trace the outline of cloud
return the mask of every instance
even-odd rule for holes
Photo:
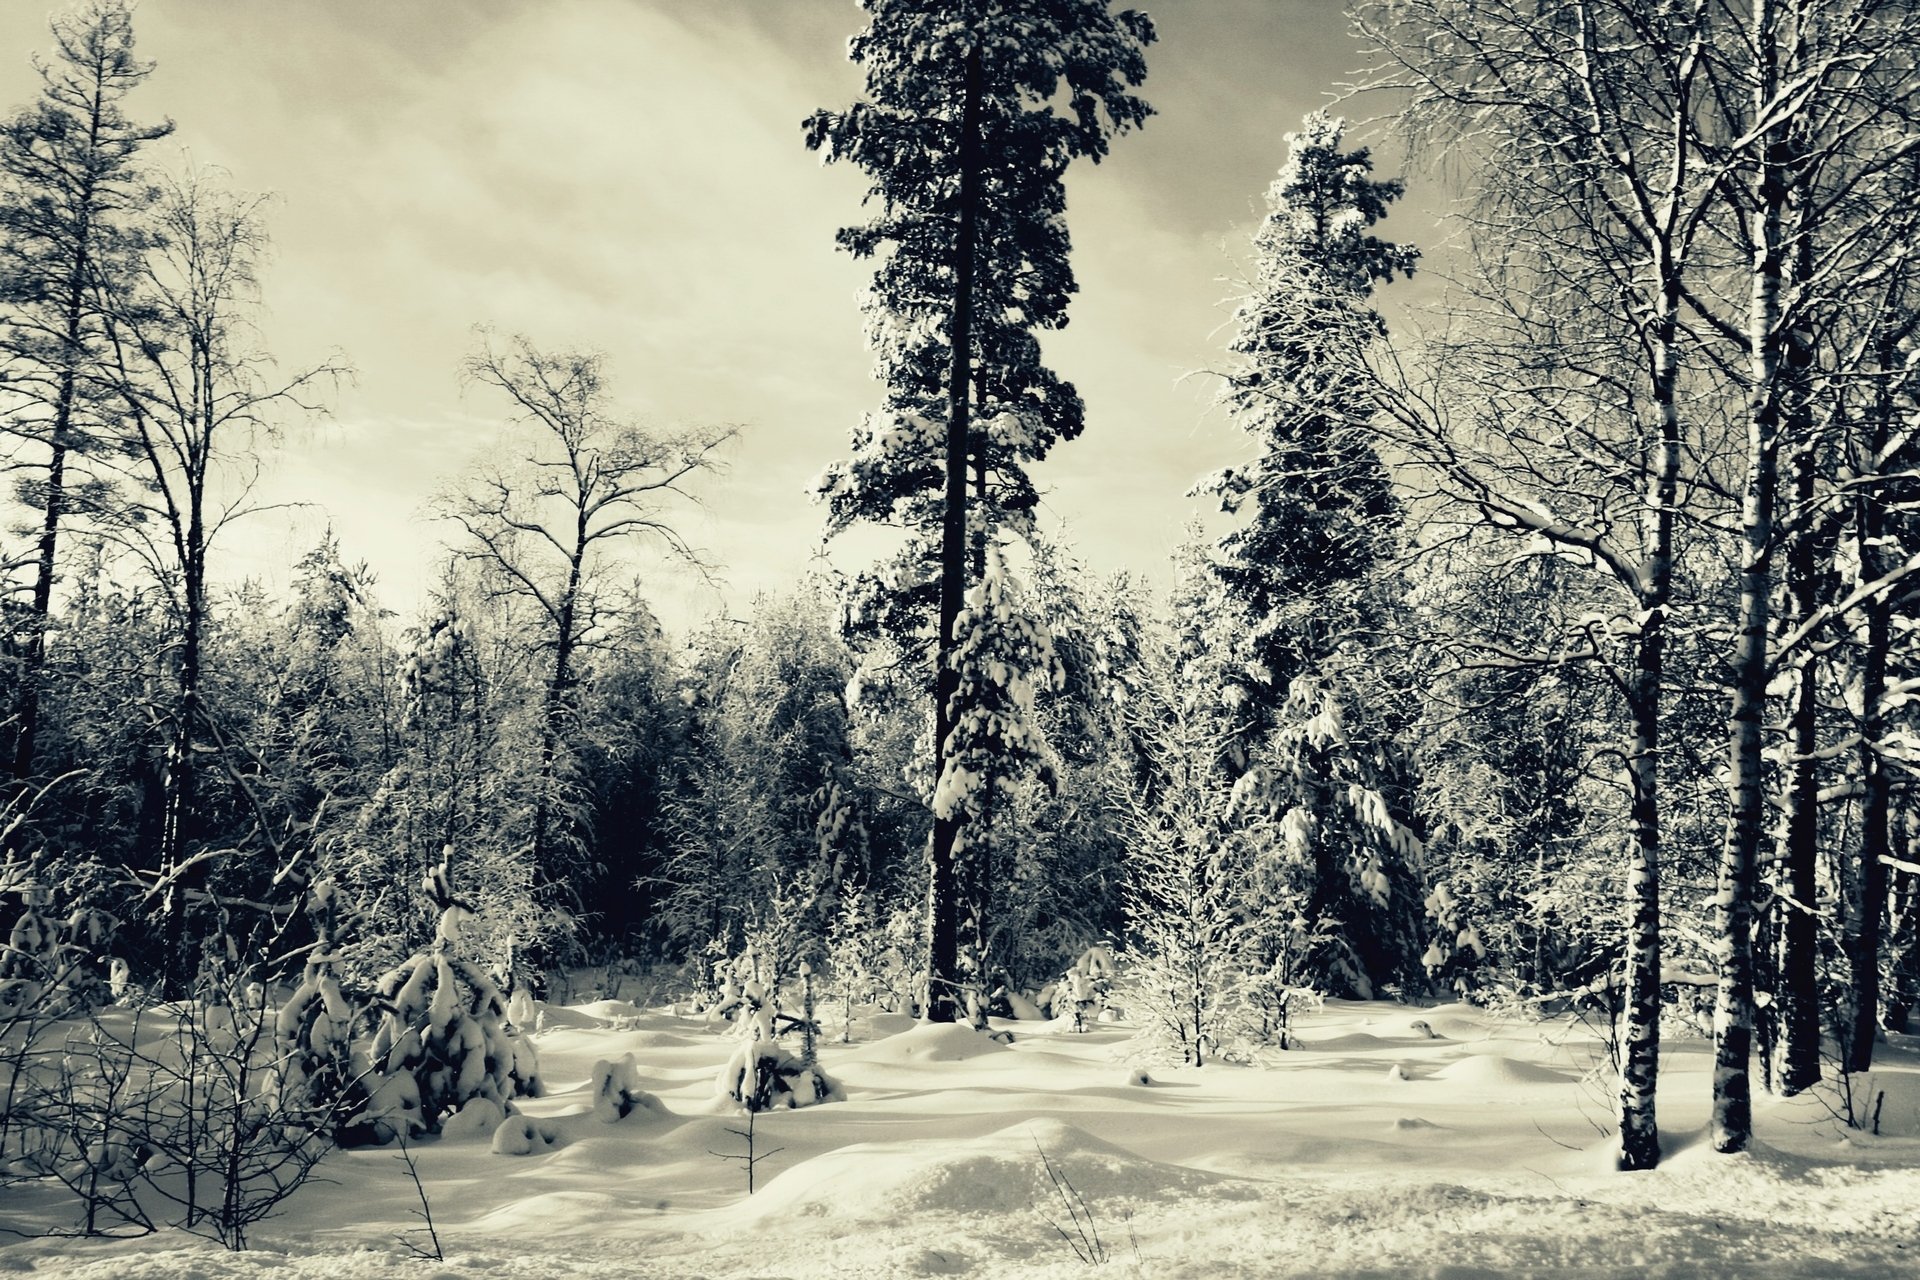
[[[614,395],[658,423],[737,423],[743,428],[730,474],[705,486],[707,512],[688,512],[689,530],[728,567],[739,598],[804,570],[821,523],[805,484],[846,447],[848,429],[878,400],[858,307],[871,269],[834,250],[834,229],[860,218],[864,179],[844,166],[823,167],[801,145],[799,122],[812,109],[849,103],[860,87],[844,49],[863,17],[849,0],[444,0],[438,3],[144,0],[138,15],[143,50],[161,69],[130,105],[137,116],[174,115],[196,159],[224,164],[243,188],[276,190],[263,331],[289,370],[341,349],[358,370],[331,427],[290,431],[265,496],[318,504],[249,540],[252,565],[334,520],[349,555],[373,560],[395,605],[410,608],[438,558],[437,531],[414,517],[434,488],[461,469],[506,413],[483,389],[462,389],[456,372],[477,324],[607,351]],[[1149,6],[1162,29],[1145,92],[1161,113],[1099,166],[1071,175],[1069,213],[1082,289],[1067,330],[1046,337],[1047,356],[1079,386],[1090,408],[1087,435],[1059,450],[1037,475],[1093,564],[1156,571],[1193,505],[1182,495],[1197,475],[1239,454],[1241,439],[1207,410],[1208,388],[1178,378],[1218,357],[1227,274],[1294,124],[1354,60],[1335,6],[1318,0],[1161,0]],[[37,15],[0,11],[0,48],[44,47]],[[30,69],[0,64],[0,101],[23,102],[36,87]],[[660,610],[676,625],[720,603],[702,586]]]

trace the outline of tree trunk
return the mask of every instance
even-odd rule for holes
[[[1658,419],[1654,466],[1647,479],[1647,505],[1642,528],[1645,579],[1640,593],[1641,621],[1626,695],[1633,733],[1628,754],[1632,834],[1626,871],[1627,939],[1623,987],[1624,1023],[1620,1030],[1619,1169],[1654,1169],[1660,1158],[1656,1103],[1660,1043],[1661,911],[1660,709],[1663,686],[1666,615],[1672,595],[1674,520],[1682,453],[1677,397],[1679,273],[1671,251],[1670,228],[1655,237],[1652,269],[1658,288],[1658,309],[1649,328],[1653,407]],[[1676,156],[1674,181],[1677,189],[1683,157]]]
[[[1852,977],[1848,1023],[1842,1027],[1844,1068],[1852,1073],[1870,1070],[1879,1022],[1881,998],[1880,948],[1888,900],[1888,859],[1892,853],[1890,786],[1879,748],[1885,732],[1885,704],[1892,615],[1891,593],[1881,592],[1866,602],[1860,626],[1858,747],[1855,755],[1862,793],[1858,864],[1851,878],[1848,915],[1843,944]],[[1859,578],[1864,584],[1878,580],[1888,570],[1883,550],[1886,527],[1884,493],[1870,484],[1861,488],[1853,507]],[[1889,341],[1879,350],[1880,393],[1859,451],[1860,463],[1854,469],[1862,479],[1877,479],[1894,409],[1887,388],[1900,359]]]
[[[98,195],[93,169],[85,169],[76,197],[73,257],[67,282],[63,361],[49,441],[50,452],[31,608],[31,631],[21,674],[12,770],[15,780],[22,783],[32,775],[40,710],[40,685],[46,659],[46,639],[57,560],[58,531],[65,505],[67,460],[70,443],[83,324],[83,304],[92,267],[91,253]],[[87,156],[98,155],[106,106],[104,82],[96,75],[90,107]]]
[[[950,334],[949,409],[945,465],[945,497],[940,554],[941,571],[937,654],[934,776],[937,786],[946,769],[959,677],[952,664],[956,623],[964,598],[967,546],[966,509],[974,272],[982,161],[980,153],[982,55],[977,45],[968,51],[963,76],[958,214],[955,247],[953,309]],[[935,1022],[954,1022],[958,1013],[957,911],[954,858],[960,831],[959,815],[935,815],[930,849],[928,923],[929,952],[926,1018]]]
[[[21,673],[12,769],[15,780],[22,783],[32,776],[40,708],[40,684],[46,658],[46,639],[57,559],[58,530],[64,510],[65,474],[77,378],[71,363],[78,358],[82,293],[79,274],[84,264],[77,266],[68,301],[66,342],[68,366],[61,375],[49,441],[50,453],[31,607],[30,633]]]
[[[1920,876],[1898,869],[1889,879],[1889,918],[1886,930],[1888,982],[1884,992],[1883,1023],[1891,1030],[1906,1033],[1914,1005],[1920,998]],[[1897,818],[1889,820],[1889,832],[1897,831],[1901,855],[1907,862],[1915,859],[1915,815],[1911,807],[1903,807]]]
[[[1818,705],[1817,666],[1809,647],[1794,670],[1789,725],[1790,765],[1785,774],[1785,824],[1781,863],[1783,881],[1778,896],[1784,913],[1777,1004],[1781,1026],[1779,1089],[1786,1096],[1794,1096],[1820,1081],[1821,1015],[1818,982],[1817,884],[1819,808],[1817,758]],[[1796,534],[1787,549],[1786,579],[1791,621],[1796,625],[1810,619],[1818,608],[1817,557],[1812,528],[1816,460],[1810,440],[1794,453],[1793,468]]]
[[[1762,136],[1757,179],[1748,339],[1750,355],[1747,458],[1742,507],[1737,625],[1732,657],[1729,727],[1729,813],[1718,870],[1716,898],[1718,978],[1715,1019],[1715,1065],[1712,1085],[1711,1140],[1715,1151],[1738,1152],[1750,1145],[1752,1127],[1750,1068],[1754,1015],[1752,911],[1765,812],[1762,739],[1768,672],[1768,643],[1779,420],[1778,376],[1782,271],[1782,213],[1785,203],[1785,129],[1776,125]],[[1775,0],[1753,0],[1751,34],[1754,60],[1753,107],[1756,121],[1772,111],[1778,80]]]
[[[193,743],[201,703],[201,646],[205,610],[203,557],[195,550],[203,540],[199,494],[195,491],[186,535],[187,554],[182,557],[183,610],[176,719],[167,755],[158,870],[168,881],[162,904],[162,989],[167,998],[183,997],[193,979],[194,960],[185,941],[185,918],[191,892],[207,878],[205,865],[186,866],[194,809],[196,765]]]

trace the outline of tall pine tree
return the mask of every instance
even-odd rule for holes
[[[39,514],[29,609],[20,646],[21,678],[14,708],[13,773],[20,780],[33,774],[48,623],[63,518],[103,504],[106,481],[75,464],[104,447],[111,411],[103,411],[99,377],[92,369],[100,360],[99,294],[125,286],[134,218],[152,198],[136,167],[141,146],[171,133],[171,123],[143,126],[127,118],[121,103],[153,70],[135,57],[131,7],[122,0],[95,0],[53,20],[54,59],[35,62],[43,83],[38,100],[0,124],[0,356],[11,401],[0,418],[7,432],[33,442],[40,456],[18,496]]]
[[[936,617],[934,777],[946,773],[961,681],[950,659],[967,584],[983,577],[996,533],[1029,534],[1037,494],[1025,468],[1083,428],[1083,408],[1072,388],[1041,363],[1037,331],[1063,326],[1074,283],[1069,265],[1063,175],[1072,160],[1103,157],[1113,135],[1143,123],[1150,109],[1133,91],[1145,78],[1144,47],[1155,35],[1147,17],[1104,0],[863,0],[871,25],[850,44],[850,57],[865,69],[865,98],[844,112],[817,112],[806,123],[807,144],[868,173],[876,216],[840,233],[840,243],[856,256],[880,258],[867,313],[885,401],[855,433],[853,457],[830,468],[821,484],[835,531],[862,519],[905,527],[909,541],[889,567],[864,579],[860,613],[915,654]],[[930,861],[930,988],[935,1019],[952,1020],[959,997],[954,848],[967,804],[936,814]]]

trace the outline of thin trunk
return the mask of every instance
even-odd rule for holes
[[[539,765],[531,837],[533,887],[538,900],[550,899],[558,880],[552,875],[551,845],[554,839],[557,778],[560,752],[564,738],[567,694],[571,683],[571,659],[576,646],[575,624],[584,561],[588,545],[586,508],[584,498],[577,513],[576,542],[569,563],[569,578],[558,611],[554,662],[542,700]],[[536,968],[549,958],[536,950],[531,962]]]
[[[1901,868],[1891,875],[1888,893],[1890,910],[1886,936],[1888,982],[1884,994],[1883,1024],[1892,1031],[1907,1032],[1914,1004],[1920,1000],[1920,877]],[[1889,821],[1890,832],[1896,829],[1902,857],[1911,863],[1915,857],[1915,815],[1911,807],[1903,807],[1897,817]]]
[[[1678,274],[1665,238],[1657,242],[1654,270],[1660,282],[1660,310],[1652,327],[1651,381],[1660,439],[1648,488],[1643,533],[1647,578],[1641,594],[1642,619],[1627,696],[1633,731],[1628,758],[1632,832],[1626,872],[1627,927],[1626,968],[1623,984],[1624,1022],[1620,1032],[1619,1169],[1651,1170],[1660,1160],[1656,1104],[1660,1041],[1661,900],[1660,723],[1666,617],[1672,590],[1674,517],[1682,457],[1677,395]]]
[[[1716,899],[1718,976],[1715,1019],[1715,1064],[1712,1084],[1711,1141],[1717,1152],[1737,1152],[1749,1146],[1752,1132],[1750,1065],[1754,1017],[1752,911],[1765,814],[1762,739],[1767,684],[1774,513],[1777,486],[1779,325],[1783,261],[1781,248],[1786,138],[1777,126],[1764,134],[1756,179],[1751,301],[1748,328],[1750,355],[1747,461],[1742,507],[1737,625],[1731,664],[1732,691],[1729,718],[1729,812],[1718,870]],[[1777,17],[1773,0],[1753,0],[1751,37],[1756,62],[1753,89],[1754,116],[1758,120],[1772,110],[1779,79]]]
[[[1791,760],[1787,781],[1784,863],[1786,899],[1779,999],[1782,1027],[1780,1089],[1791,1097],[1821,1080],[1822,1024],[1818,972],[1819,771],[1817,757],[1819,720],[1818,659],[1810,640],[1795,675],[1789,729]],[[1820,444],[1813,432],[1814,341],[1803,309],[1800,320],[1787,330],[1779,375],[1783,438],[1793,443],[1794,537],[1787,550],[1786,587],[1792,623],[1798,626],[1812,618],[1820,607],[1820,579],[1832,561],[1830,540],[1823,549],[1815,510]],[[1795,238],[1791,269],[1796,290],[1805,286],[1813,271],[1813,238],[1804,214],[1812,197],[1803,174],[1788,189]]]
[[[959,674],[952,666],[956,624],[964,596],[967,543],[966,504],[974,276],[982,162],[980,140],[983,73],[981,53],[977,45],[968,51],[963,77],[958,214],[955,245],[953,310],[950,335],[949,407],[945,467],[945,503],[940,554],[941,573],[937,654],[934,776],[937,780],[944,775],[954,717]],[[935,1022],[954,1022],[959,1011],[955,850],[960,832],[959,815],[935,816],[930,847],[928,927],[929,952],[926,1018]]]
[[[1818,707],[1817,668],[1811,652],[1806,652],[1793,673],[1792,703],[1789,719],[1790,766],[1786,772],[1784,806],[1786,817],[1781,863],[1784,883],[1780,886],[1783,916],[1778,998],[1781,1033],[1779,1089],[1786,1096],[1794,1096],[1820,1081],[1821,1022],[1817,967],[1818,941],[1816,912],[1819,810],[1817,756]],[[1810,441],[1796,451],[1792,465],[1797,533],[1787,549],[1787,593],[1793,624],[1811,618],[1818,607],[1817,556],[1811,524],[1815,491],[1815,455]]]
[[[1889,779],[1879,753],[1885,730],[1885,703],[1892,616],[1891,594],[1884,591],[1867,602],[1860,626],[1861,638],[1857,764],[1862,792],[1859,861],[1851,880],[1852,893],[1843,943],[1852,978],[1848,1025],[1843,1026],[1845,1070],[1858,1073],[1871,1068],[1880,1014],[1881,994],[1880,949],[1888,898],[1888,859],[1891,854]],[[1877,581],[1887,569],[1882,549],[1886,531],[1884,496],[1872,486],[1863,487],[1855,501],[1854,526],[1861,582]],[[1887,343],[1879,353],[1880,393],[1860,451],[1866,465],[1857,471],[1878,467],[1894,409],[1886,389],[1899,354]]]
[[[182,565],[184,610],[177,689],[177,716],[167,754],[159,863],[169,885],[163,898],[162,987],[168,998],[183,996],[193,975],[185,937],[185,915],[193,888],[205,880],[204,865],[185,866],[194,812],[196,773],[193,740],[201,703],[201,646],[205,608],[203,563],[191,550]],[[188,548],[197,547],[202,539],[199,493],[195,490],[187,532]]]

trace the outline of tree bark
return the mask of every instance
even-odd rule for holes
[[[1632,671],[1626,689],[1632,733],[1628,756],[1632,835],[1626,871],[1627,938],[1623,1025],[1620,1032],[1619,1169],[1654,1169],[1660,1158],[1656,1103],[1660,1043],[1661,909],[1660,723],[1667,616],[1672,594],[1674,522],[1682,454],[1677,398],[1679,277],[1667,232],[1656,237],[1653,270],[1658,282],[1659,308],[1650,327],[1652,397],[1658,421],[1654,467],[1647,479],[1647,504],[1642,533],[1646,572],[1640,595],[1642,609]]]
[[[1850,878],[1849,908],[1843,943],[1853,982],[1847,1024],[1842,1027],[1844,1069],[1859,1073],[1871,1068],[1881,1009],[1880,951],[1888,903],[1888,860],[1892,853],[1890,785],[1879,747],[1885,732],[1885,707],[1892,612],[1891,594],[1883,591],[1866,602],[1860,624],[1858,745],[1855,758],[1862,790],[1858,864]],[[1854,501],[1854,529],[1861,582],[1877,581],[1888,569],[1882,545],[1887,532],[1884,493],[1867,483]],[[1887,388],[1900,359],[1891,342],[1884,342],[1877,356],[1881,390],[1859,447],[1860,464],[1853,469],[1864,479],[1877,478],[1894,410]]]

